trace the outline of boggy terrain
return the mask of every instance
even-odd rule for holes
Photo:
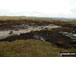
[[[46,41],[52,43],[54,43],[52,44],[58,46],[56,47],[67,48],[76,48],[76,46],[74,46],[76,43],[75,41],[74,43],[72,38],[71,40],[71,38],[64,35],[58,32],[63,31],[71,32],[71,30],[69,31],[70,30],[66,30],[66,28],[55,28],[53,29],[49,29],[51,30],[46,29],[39,31],[32,31],[28,33],[23,33],[19,35],[16,35],[10,36],[4,39],[0,40],[1,41],[6,41],[11,42],[17,40],[23,40],[32,39],[37,40]],[[61,30],[60,31],[60,29],[61,29]]]
[[[31,21],[27,20],[23,20],[15,21],[8,20],[6,21],[0,21],[0,30],[12,30],[19,29],[23,29],[25,25],[26,26],[35,26],[33,27],[42,26],[49,25],[51,23],[47,22],[41,22],[33,21],[29,20]],[[21,25],[22,25],[22,26],[21,27]]]
[[[30,20],[25,19],[21,20],[0,20],[0,29],[1,31],[0,32],[9,30],[13,30],[17,31],[21,29],[27,29],[31,27],[29,26],[32,26],[34,30],[34,27],[42,26],[41,27],[37,29],[41,29],[43,30],[38,31],[34,31],[30,30],[32,31],[28,33],[21,33],[18,35],[14,35],[7,37],[3,39],[0,39],[0,41],[7,41],[11,42],[16,40],[20,40],[33,39],[44,41],[46,41],[50,42],[59,47],[66,48],[71,48],[76,47],[76,46],[74,46],[76,43],[76,42],[73,42],[72,44],[73,38],[72,40],[73,36],[71,39],[71,35],[70,37],[68,37],[65,35],[64,35],[61,33],[59,32],[64,32],[62,33],[66,32],[71,33],[76,33],[75,25],[76,25],[74,21],[74,26],[72,22],[73,21],[65,21],[53,20],[47,21],[49,20],[44,21]],[[52,29],[49,29],[46,27],[43,29],[42,29],[44,26],[48,26],[50,24],[53,26],[57,25],[58,26],[62,26],[58,28],[53,29],[55,28]],[[13,31],[10,33],[13,34]]]
[[[28,18],[24,17],[26,18],[20,17],[0,17],[0,57],[63,57],[60,54],[60,52],[76,52],[76,21],[65,21],[57,20],[53,20],[46,18]],[[9,35],[8,37],[2,38],[3,37],[6,35],[6,36]],[[53,26],[58,26],[55,28],[53,28]],[[76,55],[74,56],[71,57],[76,57]],[[66,56],[69,57],[71,56]],[[26,32],[27,30],[27,34]],[[33,29],[30,29],[31,28]]]

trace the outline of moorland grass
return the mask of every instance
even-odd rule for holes
[[[0,42],[0,57],[61,57],[60,54],[61,51],[66,51],[64,52],[71,51],[75,51],[75,49],[67,49],[59,48],[55,46],[54,47],[51,43],[44,41],[37,40],[29,39],[27,40],[18,40],[11,42]],[[73,57],[73,56],[72,55],[72,57]],[[74,57],[75,57],[75,56],[74,55]]]

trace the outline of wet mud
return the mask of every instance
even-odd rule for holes
[[[11,42],[17,40],[23,40],[32,39],[44,41],[49,41],[47,42],[54,43],[52,44],[58,46],[56,47],[67,48],[74,48],[73,44],[75,43],[71,43],[72,41],[72,39],[63,35],[58,33],[58,31],[52,30],[53,31],[49,30],[51,31],[45,30],[41,30],[43,31],[32,31],[29,33],[24,33],[19,35],[15,35],[5,38],[7,39],[0,40],[1,41],[6,41]]]

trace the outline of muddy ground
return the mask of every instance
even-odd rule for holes
[[[47,42],[54,43],[52,44],[58,46],[56,47],[67,48],[76,48],[72,45],[74,44],[76,44],[76,43],[74,43],[72,44],[72,39],[63,35],[58,33],[58,31],[52,30],[53,31],[43,30],[41,31],[34,31],[33,33],[33,31],[29,33],[24,34],[26,33],[24,33],[19,35],[20,36],[16,35],[12,36],[5,38],[7,39],[0,40],[1,41],[7,41],[11,42],[17,40],[23,40],[32,39],[44,41],[49,41]],[[42,37],[44,40],[41,40]],[[35,37],[36,36],[38,37]]]
[[[76,44],[76,42],[75,43],[72,43],[72,39],[71,38],[67,37],[59,33],[59,31],[62,31],[63,30],[63,31],[73,32],[73,29],[71,29],[72,27],[70,29],[70,26],[68,24],[66,25],[65,23],[65,26],[64,26],[64,24],[63,25],[58,23],[50,23],[50,22],[31,22],[31,21],[18,21],[18,22],[14,21],[13,22],[12,21],[0,21],[0,30],[2,31],[2,30],[14,30],[17,29],[17,27],[11,27],[15,25],[21,25],[21,24],[26,24],[30,26],[35,26],[36,27],[36,26],[42,26],[42,25],[45,26],[45,25],[49,25],[49,24],[55,24],[60,26],[62,26],[62,28],[59,29],[54,29],[54,30],[41,30],[41,31],[33,31],[29,33],[23,33],[19,35],[13,35],[13,36],[9,36],[9,37],[7,37],[6,39],[0,40],[0,41],[9,41],[9,42],[15,41],[15,40],[27,40],[27,39],[35,39],[35,40],[47,41],[53,43],[53,45],[56,45],[57,47],[61,47],[61,48],[76,48],[76,46],[73,45]],[[65,27],[65,29],[63,27]],[[19,27],[18,28],[19,29]],[[68,26],[67,26],[68,25]],[[20,29],[21,29],[21,28]],[[75,33],[75,32],[74,33]]]
[[[18,26],[22,24],[28,25],[29,26],[33,26],[37,27],[38,26],[42,26],[43,24],[43,26],[51,24],[48,22],[41,22],[33,21],[29,21],[25,20],[27,21],[0,21],[0,30],[11,30],[12,29],[13,30],[17,28],[18,27],[14,28],[16,27],[12,27],[17,25]]]

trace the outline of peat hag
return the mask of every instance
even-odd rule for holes
[[[7,39],[0,40],[1,41],[7,41],[11,42],[17,40],[23,40],[32,39],[44,41],[47,41],[53,44],[54,45],[58,46],[56,47],[67,48],[73,48],[74,47],[72,41],[72,39],[66,36],[64,36],[64,35],[59,33],[59,31],[55,30],[43,30],[39,31],[32,31],[29,33],[24,33],[19,35],[15,35],[5,38]]]
[[[0,28],[1,32],[3,30],[10,30],[23,29],[26,25],[31,26],[37,27],[38,26],[43,26],[51,24],[55,24],[62,27],[63,28],[60,28],[56,29],[58,28],[51,30],[46,29],[39,31],[32,31],[28,33],[21,33],[20,35],[16,35],[10,36],[4,39],[0,40],[1,41],[7,41],[11,42],[17,40],[23,40],[32,39],[44,41],[48,41],[49,42],[54,44],[52,45],[56,45],[58,47],[67,48],[71,48],[75,47],[76,49],[76,46],[73,45],[76,44],[76,41],[72,42],[74,40],[72,39],[71,38],[66,36],[61,33],[58,33],[62,31],[65,32],[69,32],[76,33],[75,29],[76,31],[76,26],[74,25],[68,24],[68,22],[60,22],[58,21],[54,22],[56,21],[46,22],[42,21],[44,22],[29,21],[23,21],[25,20],[21,21],[22,20],[19,21],[0,21]]]

